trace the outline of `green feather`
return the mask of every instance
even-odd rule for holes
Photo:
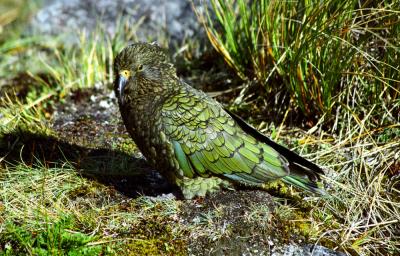
[[[323,189],[319,188],[318,184],[316,182],[312,181],[311,182],[308,178],[302,177],[295,175],[288,175],[290,176],[283,177],[282,180],[287,183],[296,187],[304,190],[310,192],[322,195],[323,196],[328,196],[328,195]]]
[[[230,156],[231,155],[231,151],[230,151],[224,146],[216,146],[215,149],[215,153],[221,156],[222,157],[226,158]]]
[[[194,171],[191,166],[184,151],[183,152],[182,148],[178,142],[174,141],[173,144],[175,155],[178,161],[180,167],[183,171],[185,176],[193,179]]]
[[[244,147],[249,150],[253,152],[253,153],[257,155],[261,154],[261,152],[260,145],[253,143],[250,142],[246,139],[251,136],[245,136],[243,137],[245,145]]]
[[[190,159],[197,173],[201,174],[205,173],[206,169],[202,163],[201,163],[196,154],[193,154],[189,156]]]
[[[239,149],[239,153],[246,158],[256,164],[257,164],[261,161],[260,160],[254,153],[249,150],[250,149],[244,148],[243,147]]]
[[[217,153],[216,155],[214,151],[212,151],[202,150],[201,152],[203,157],[206,157],[208,161],[212,163],[219,159],[219,157]]]

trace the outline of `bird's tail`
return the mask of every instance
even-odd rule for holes
[[[306,191],[313,193],[319,194],[323,196],[328,196],[327,192],[320,188],[316,182],[311,180],[306,177],[302,177],[294,174],[295,175],[289,175],[282,178],[282,179],[285,183],[289,184]]]

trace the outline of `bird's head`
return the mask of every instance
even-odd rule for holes
[[[115,79],[114,88],[116,94],[122,104],[128,97],[143,96],[147,96],[149,97],[164,93],[168,88],[168,83],[165,82],[176,78],[176,71],[174,67],[170,62],[169,56],[165,53],[164,49],[155,44],[143,43],[135,43],[124,48],[116,57],[114,63],[114,70],[116,75]]]

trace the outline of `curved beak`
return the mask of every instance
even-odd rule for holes
[[[127,81],[128,81],[126,77],[121,74],[119,74],[118,77],[118,82],[117,80],[118,85],[118,89],[119,97],[122,98],[123,94]]]
[[[123,102],[123,98],[124,90],[129,78],[130,74],[125,70],[118,74],[117,81],[118,89],[118,96],[121,102],[122,104]]]

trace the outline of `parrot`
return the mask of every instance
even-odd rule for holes
[[[185,199],[205,196],[225,188],[230,189],[236,184],[260,188],[269,182],[280,180],[305,191],[321,195],[326,193],[318,184],[324,172],[320,167],[267,137],[234,113],[226,109],[218,102],[202,91],[195,89],[177,76],[176,69],[165,49],[154,43],[137,42],[127,46],[114,58],[114,88],[123,122],[129,134],[150,165],[158,171],[171,183],[179,187]]]

